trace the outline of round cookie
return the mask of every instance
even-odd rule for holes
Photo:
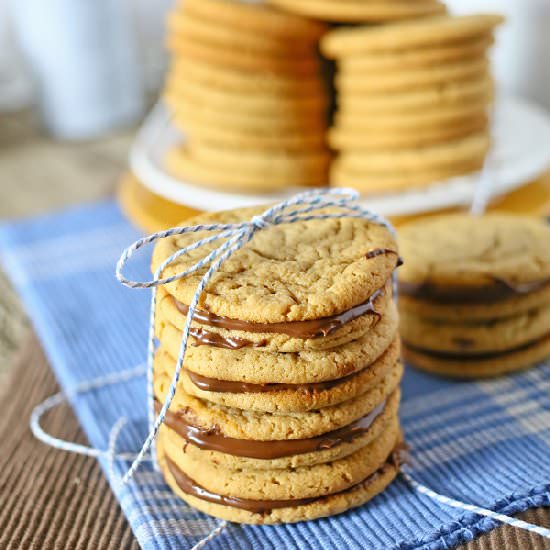
[[[362,73],[374,71],[378,74],[379,71],[394,70],[404,70],[422,67],[429,67],[451,62],[456,62],[485,57],[487,51],[494,41],[490,36],[484,36],[467,41],[422,48],[399,51],[378,52],[369,54],[365,53],[353,56],[342,57],[338,62],[342,70],[346,72],[357,72]]]
[[[223,190],[264,193],[304,186],[322,186],[326,184],[327,176],[323,169],[315,170],[304,170],[298,165],[294,167],[291,174],[274,173],[268,170],[263,173],[242,171],[232,172],[223,167],[198,161],[191,156],[186,148],[176,148],[168,152],[165,160],[166,168],[175,177],[183,180]]]
[[[332,219],[304,221],[270,226],[256,233],[253,239],[224,262],[210,282],[201,298],[200,307],[214,315],[258,323],[274,323],[317,319],[341,313],[367,301],[374,292],[386,284],[398,262],[396,254],[372,254],[376,249],[396,251],[396,242],[387,228],[359,218],[338,218]],[[153,252],[152,267],[153,273],[172,254],[202,238],[212,236],[211,232],[201,232],[169,237],[158,242]],[[187,220],[184,225],[241,223],[265,212],[266,206],[203,214]],[[184,304],[189,305],[205,268],[185,278],[165,285],[166,290]],[[220,244],[215,242],[191,251],[165,268],[163,276],[168,277],[189,268]]]
[[[432,145],[465,137],[488,129],[488,117],[464,120],[460,123],[437,128],[419,129],[415,132],[391,132],[387,131],[381,134],[371,134],[359,131],[351,131],[335,127],[330,128],[328,134],[329,145],[334,149],[361,150],[388,150],[409,149]],[[333,171],[337,163],[333,163]]]
[[[397,444],[400,434],[398,421],[395,417],[378,438],[347,456],[327,463],[322,463],[290,469],[251,470],[240,468],[231,469],[213,463],[195,459],[182,450],[182,440],[162,436],[161,443],[168,458],[182,471],[200,486],[215,494],[223,494],[251,500],[283,500],[318,497],[343,491],[360,482],[373,473],[385,462]]]
[[[289,37],[283,38],[264,33],[252,32],[244,32],[238,28],[219,21],[210,20],[184,9],[183,11],[171,13],[168,17],[167,25],[169,34],[175,38],[182,36],[194,39],[200,42],[212,43],[219,47],[250,52],[263,57],[299,57],[316,56],[316,44],[310,40],[304,40],[297,36],[293,39]]]
[[[304,412],[338,404],[366,392],[380,381],[396,363],[399,357],[399,345],[397,340],[385,353],[372,364],[340,380],[320,385],[304,384],[296,387],[276,388],[285,384],[272,383],[273,391],[266,391],[260,386],[256,392],[250,383],[230,384],[217,378],[198,377],[194,372],[183,371],[180,380],[180,385],[187,394],[221,405],[246,410],[273,412]],[[175,358],[162,349],[157,352],[155,359],[155,368],[159,377],[164,376],[168,384],[172,376],[176,362]],[[234,391],[215,391],[228,387]],[[201,389],[197,383],[204,384],[207,390]]]
[[[216,426],[215,433],[229,438],[265,441],[303,439],[312,438],[343,427],[366,415],[389,397],[398,386],[404,369],[400,363],[396,363],[382,381],[367,392],[337,405],[326,407],[319,410],[287,414],[240,410],[210,403],[186,394],[178,386],[169,410],[178,414],[187,422],[200,429],[211,429]],[[163,403],[169,385],[164,377],[155,378],[154,390],[156,399]]]
[[[453,323],[438,321],[433,321],[402,311],[400,318],[400,329],[403,340],[410,347],[438,352],[448,352],[465,356],[479,354],[512,350],[541,339],[550,333],[550,307],[544,307],[506,318],[500,318],[472,323],[466,319]]]
[[[412,133],[441,129],[445,130],[450,125],[460,124],[464,121],[477,120],[483,120],[487,117],[487,104],[480,104],[458,105],[442,107],[415,112],[392,114],[388,113],[370,114],[362,116],[358,113],[351,114],[336,113],[334,125],[343,131],[373,133],[379,134],[397,132],[403,133],[407,132]]]
[[[193,14],[204,19],[248,32],[271,35],[281,38],[293,40],[297,35],[303,40],[317,41],[326,30],[326,26],[320,22],[305,18],[283,11],[275,9],[263,4],[244,2],[237,0],[185,0],[184,8],[185,12]]]
[[[214,89],[206,85],[178,79],[168,78],[165,89],[165,94],[170,95],[175,100],[183,103],[188,102],[194,105],[206,104],[212,109],[218,109],[224,111],[235,111],[274,117],[286,116],[287,117],[302,116],[306,118],[321,117],[321,113],[326,113],[327,107],[327,99],[325,95],[295,97],[282,95],[276,92],[272,93],[264,92],[242,94],[238,92],[230,92]]]
[[[460,292],[459,303],[496,303],[501,299],[538,290],[550,281],[550,226],[542,219],[532,217],[501,214],[488,214],[482,217],[476,217],[465,214],[430,217],[400,227],[399,243],[406,264],[398,271],[401,293],[415,298],[442,303],[457,303],[456,293]]]
[[[395,114],[400,112],[407,113],[416,113],[420,109],[434,109],[452,106],[477,105],[486,105],[492,102],[494,97],[494,82],[490,76],[485,75],[484,77],[471,80],[459,81],[453,81],[424,88],[417,90],[388,93],[356,93],[349,90],[338,98],[338,109],[341,114],[360,115],[380,114],[384,112]]]
[[[232,69],[247,71],[260,71],[291,75],[295,77],[303,75],[310,77],[318,73],[319,69],[318,59],[312,56],[299,58],[272,57],[258,56],[255,52],[247,50],[234,50],[205,42],[200,42],[193,38],[180,35],[176,36],[168,36],[166,46],[174,56],[180,56],[197,61]]]
[[[238,468],[260,470],[287,469],[308,466],[340,459],[345,457],[375,440],[385,431],[388,426],[398,420],[398,409],[400,398],[400,392],[398,387],[381,406],[381,410],[374,410],[375,418],[366,418],[367,424],[371,422],[367,429],[354,432],[353,437],[336,435],[332,432],[319,436],[317,441],[313,441],[313,450],[309,450],[295,454],[287,453],[287,449],[282,452],[278,446],[275,452],[267,453],[268,458],[265,458],[266,450],[262,447],[264,458],[244,456],[240,448],[236,452],[233,447],[226,445],[219,449],[201,448],[189,440],[185,446],[185,453],[197,461],[213,462],[223,467],[234,469]],[[165,432],[167,437],[181,442],[182,436],[164,423],[160,428],[160,433]],[[250,446],[246,445],[246,451],[250,454]],[[372,411],[367,417],[372,417]],[[231,455],[228,451],[234,451]]]
[[[213,89],[244,94],[265,92],[278,94],[291,97],[321,95],[326,93],[325,87],[318,76],[314,75],[308,78],[303,77],[298,80],[287,76],[269,73],[253,72],[234,70],[202,62],[198,62],[191,59],[179,59],[173,59],[169,72],[174,79],[179,79],[184,82],[196,82]]]
[[[324,320],[322,326],[315,322],[313,327],[307,322],[305,327],[298,322],[292,325],[284,324],[275,329],[268,323],[257,326],[251,323],[243,326],[220,325],[216,321],[209,323],[193,323],[191,333],[194,345],[206,345],[233,350],[238,349],[254,349],[265,352],[298,352],[306,350],[328,350],[350,342],[368,334],[388,312],[393,319],[396,315],[390,283],[386,283],[383,295],[379,293],[371,300],[367,300],[359,306],[357,316],[353,319],[349,316],[353,313],[347,309],[345,323],[333,318]],[[157,301],[156,315],[159,323],[168,321],[181,331],[184,327],[187,315],[186,310],[169,295]]]
[[[426,371],[436,374],[457,378],[470,379],[497,376],[525,369],[545,359],[550,357],[550,337],[546,337],[528,346],[498,354],[476,357],[465,358],[444,356],[419,350],[403,345],[403,358],[409,364]]]
[[[496,27],[503,23],[504,19],[501,15],[481,14],[461,16],[448,15],[433,17],[429,17],[376,27],[361,26],[357,27],[344,27],[335,29],[326,34],[321,41],[321,50],[328,58],[336,58],[368,52],[384,52],[396,50],[400,51],[420,47],[429,47],[466,41],[470,39],[486,36],[493,32]]]
[[[331,185],[338,187],[352,187],[363,193],[383,193],[400,191],[405,189],[422,188],[434,184],[443,182],[451,178],[456,177],[478,171],[483,167],[483,158],[473,161],[460,164],[434,167],[429,170],[417,171],[403,170],[399,172],[378,173],[343,169],[338,160],[333,163],[330,177]]]
[[[460,321],[464,319],[471,321],[488,321],[496,318],[507,317],[525,313],[538,307],[550,307],[550,282],[537,290],[524,295],[520,294],[491,303],[482,304],[454,303],[442,304],[414,298],[403,294],[399,297],[399,305],[402,310],[412,314],[420,315],[426,319],[452,321]]]
[[[397,171],[401,170],[422,171],[429,170],[439,166],[458,165],[465,163],[475,162],[482,163],[490,147],[490,138],[487,132],[481,132],[471,136],[437,145],[406,150],[386,152],[382,151],[374,151],[346,150],[339,155],[339,163],[343,170],[351,170],[366,171],[370,173],[384,173],[388,171]]]
[[[381,492],[391,483],[398,473],[398,466],[390,461],[374,474],[351,489],[337,494],[321,498],[305,504],[289,506],[270,510],[266,509],[261,513],[257,513],[246,510],[208,501],[188,494],[181,489],[167,465],[162,445],[158,443],[157,447],[160,466],[166,481],[178,496],[195,508],[213,516],[233,522],[252,524],[267,524],[290,523],[334,515],[363,504]]]
[[[292,179],[303,174],[325,174],[328,170],[330,155],[327,150],[301,150],[287,151],[282,149],[266,151],[256,150],[246,150],[222,147],[201,141],[194,141],[191,136],[187,146],[189,153],[197,162],[206,165],[214,165],[219,169],[238,170],[244,173],[257,174],[260,180],[266,174],[278,175],[282,178]]]
[[[365,336],[338,347],[321,351],[307,351],[283,353],[260,351],[255,348],[245,348],[233,350],[210,346],[188,346],[185,357],[185,368],[201,376],[239,382],[262,384],[278,383],[283,384],[301,384],[331,381],[354,373],[375,362],[396,339],[398,322],[396,307],[390,308],[381,319]],[[166,350],[174,357],[178,355],[182,337],[182,333],[170,323],[157,319],[156,328],[156,335]]]
[[[339,70],[335,78],[335,85],[340,94],[353,93],[392,92],[417,89],[451,81],[464,81],[486,77],[489,73],[489,65],[487,60],[483,58],[439,65],[432,67],[395,71],[376,72],[376,78],[368,71],[364,73]]]
[[[305,16],[330,22],[347,23],[380,22],[432,15],[446,12],[445,6],[436,0],[394,0],[390,2],[382,0],[375,1],[355,0],[303,0],[299,2],[292,0],[268,0],[271,4]]]

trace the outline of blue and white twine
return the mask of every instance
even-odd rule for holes
[[[108,459],[111,482],[127,484],[141,463],[150,460],[158,468],[153,444],[175,394],[188,343],[191,324],[200,299],[206,287],[223,263],[250,241],[257,232],[272,226],[303,221],[345,218],[361,218],[385,227],[395,236],[395,230],[387,220],[357,204],[358,193],[349,189],[331,189],[305,192],[272,207],[249,221],[235,224],[216,224],[174,228],[156,233],[138,240],[124,250],[116,266],[116,276],[121,283],[130,288],[151,288],[152,293],[149,323],[147,366],[140,366],[80,384],[69,395],[57,394],[49,398],[35,408],[31,416],[30,427],[36,438],[53,447],[70,452],[98,458],[103,456]],[[140,451],[136,454],[115,452],[117,439],[126,422],[126,418],[119,419],[111,429],[108,448],[104,450],[77,444],[53,437],[40,426],[40,418],[49,410],[70,398],[104,387],[125,382],[147,373],[147,390],[149,433]],[[195,273],[208,266],[207,270],[200,280],[189,306],[173,377],[160,413],[155,417],[153,385],[153,364],[155,349],[155,339],[154,335],[157,288]],[[202,231],[217,232],[177,251],[160,264],[151,281],[132,281],[123,276],[123,268],[137,250],[160,239]],[[439,494],[419,483],[411,476],[410,468],[406,466],[403,476],[414,490],[443,504],[479,514],[522,529],[550,538],[550,530]],[[189,268],[170,277],[160,278],[165,269],[179,258],[193,250],[218,240],[224,241],[216,248]],[[114,465],[116,460],[132,460],[132,464],[122,479],[115,478]],[[222,521],[219,526],[194,547],[200,548],[223,531],[227,523]],[[330,212],[318,212],[328,208],[335,209]]]

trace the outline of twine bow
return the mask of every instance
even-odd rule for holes
[[[390,223],[382,217],[363,208],[355,202],[358,198],[358,193],[350,189],[336,189],[332,190],[317,190],[299,194],[290,199],[269,208],[264,212],[243,223],[201,225],[186,227],[178,227],[156,233],[136,241],[123,252],[117,264],[116,275],[120,282],[129,288],[152,288],[152,300],[150,312],[147,365],[149,433],[140,451],[122,480],[123,484],[127,482],[150,450],[153,456],[153,462],[158,468],[153,443],[174,397],[188,343],[191,324],[200,299],[207,285],[223,263],[250,241],[257,232],[273,226],[304,221],[343,218],[362,218],[385,227],[393,234],[396,234]],[[184,278],[206,267],[210,266],[202,277],[191,300],[184,327],[174,374],[163,405],[155,419],[153,384],[154,334],[157,288]],[[163,261],[155,272],[152,281],[132,281],[123,276],[123,268],[137,250],[160,239],[203,231],[216,232],[215,234],[201,239],[179,250]],[[169,265],[190,252],[215,241],[224,241],[215,249],[190,267],[170,277],[162,278],[162,274]],[[318,211],[328,208],[336,208],[336,212],[324,213]]]

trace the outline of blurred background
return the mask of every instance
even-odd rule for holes
[[[169,220],[176,219],[186,210],[146,191],[128,171],[130,149],[142,121],[159,97],[168,63],[168,55],[165,46],[165,20],[174,3],[170,0],[0,0],[0,218],[4,220],[33,215],[79,203],[113,196],[122,182],[131,199],[126,194],[126,210],[132,213],[132,204],[138,209],[133,221],[149,230],[148,213],[161,211]],[[505,14],[508,22],[497,31],[496,47],[493,51],[494,71],[499,93],[524,98],[550,111],[550,1],[541,0],[451,0],[446,3],[454,13],[491,11]],[[4,276],[0,272],[0,367],[7,366],[27,323]]]

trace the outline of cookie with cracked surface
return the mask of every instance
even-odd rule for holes
[[[390,424],[397,422],[400,392],[398,387],[387,399],[366,415],[344,427],[310,439],[279,441],[257,441],[228,438],[209,431],[196,431],[177,414],[169,413],[160,429],[169,438],[178,444],[183,451],[196,461],[208,461],[226,468],[264,470],[304,467],[344,458],[378,438]],[[157,410],[161,405],[157,402]]]
[[[249,524],[267,524],[290,523],[334,515],[363,504],[381,492],[393,481],[399,470],[397,463],[390,458],[386,463],[373,474],[361,482],[347,490],[335,494],[309,500],[280,501],[262,502],[258,507],[258,502],[246,501],[229,501],[215,494],[206,494],[186,476],[181,477],[181,472],[167,461],[163,447],[160,442],[157,446],[160,466],[166,481],[178,496],[195,508],[213,516],[235,522]]]
[[[378,289],[366,301],[339,314],[312,320],[275,323],[253,323],[231,318],[215,316],[202,310],[197,316],[190,332],[195,346],[205,345],[234,350],[251,348],[267,352],[296,352],[308,350],[330,350],[367,335],[380,321],[387,312],[393,319],[396,314],[393,310],[395,306],[392,296],[391,285],[388,281],[382,289]],[[184,329],[187,313],[187,307],[169,294],[161,291],[157,305],[157,317],[159,324],[167,321],[180,330]]]
[[[301,384],[332,381],[355,373],[376,361],[396,339],[398,322],[396,307],[391,307],[378,323],[363,337],[332,349],[319,351],[311,350],[284,353],[260,351],[250,347],[233,350],[211,346],[188,346],[185,358],[185,369],[208,378],[218,378],[229,381],[262,384]],[[182,332],[170,323],[160,320],[157,324],[156,335],[162,345],[172,356],[177,357],[182,339]]]
[[[170,406],[170,411],[179,414],[184,421],[200,430],[213,430],[218,434],[230,438],[266,441],[303,439],[312,438],[343,427],[366,415],[387,399],[398,386],[404,369],[400,363],[396,363],[380,382],[363,394],[339,404],[312,411],[297,413],[270,413],[254,411],[245,411],[216,404],[188,395],[179,386]],[[169,387],[168,377],[160,376],[155,379],[154,390],[156,399],[162,403]]]
[[[179,383],[187,394],[224,406],[246,410],[273,412],[303,412],[336,405],[366,392],[377,384],[393,367],[399,358],[400,352],[399,344],[396,340],[375,362],[354,373],[333,381],[298,384],[283,384],[279,382],[267,384],[256,384],[248,382],[236,382],[226,381],[216,377],[205,377],[188,370],[183,370]],[[159,380],[163,376],[166,384],[171,380],[176,362],[176,359],[161,348],[157,353],[155,359],[155,371]]]
[[[386,284],[398,262],[396,243],[388,228],[356,217],[305,221],[270,226],[258,232],[250,242],[231,256],[215,274],[202,295],[199,308],[216,316],[255,323],[274,323],[312,320],[340,314],[367,301],[375,292]],[[153,273],[172,254],[204,237],[211,236],[213,232],[199,232],[162,239],[155,247],[152,262]],[[186,221],[185,225],[239,223],[265,211],[265,207],[254,207],[199,215]],[[205,268],[185,278],[166,285],[166,290],[183,304],[189,304],[200,280],[205,272]],[[164,269],[163,276],[167,277],[187,269],[219,245],[213,242],[190,252]]]

